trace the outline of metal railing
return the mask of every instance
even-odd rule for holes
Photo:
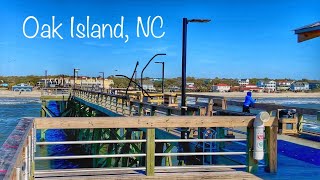
[[[54,96],[69,95],[71,92],[71,88],[42,88],[41,91],[41,96]]]
[[[39,175],[52,172],[52,170],[47,172],[43,170],[39,171],[35,170],[36,161],[64,159],[90,159],[105,158],[144,157],[145,161],[144,167],[122,168],[102,168],[105,170],[146,170],[146,176],[153,176],[156,169],[193,168],[199,168],[199,166],[181,166],[160,167],[155,165],[155,157],[188,156],[226,156],[245,155],[247,160],[247,164],[231,165],[224,164],[220,165],[203,165],[203,167],[208,167],[213,168],[217,167],[236,168],[246,168],[249,173],[259,166],[253,159],[253,124],[254,117],[250,116],[243,117],[235,116],[214,116],[210,117],[206,116],[162,116],[152,117],[145,116],[143,117],[124,117],[78,118],[41,118],[29,119],[25,126],[24,131],[20,133],[21,139],[15,139],[18,147],[14,153],[16,155],[8,160],[10,165],[7,169],[5,176],[8,179],[33,179],[35,175]],[[119,128],[146,128],[146,139],[140,139],[110,140],[105,139],[90,141],[68,141],[46,142],[40,142],[36,141],[36,130],[47,129],[97,129]],[[64,156],[40,156],[35,153],[37,146],[44,146],[66,144],[70,145],[83,144],[109,144],[111,143],[121,144],[126,143],[145,143],[145,153],[109,154],[96,154]],[[223,127],[248,127],[247,138],[228,139],[224,138],[214,139],[178,139],[156,139],[156,129],[160,128],[172,128],[174,127],[191,127],[193,128],[206,127],[218,128]],[[163,151],[160,153],[155,150],[155,143],[181,143],[228,142],[241,142],[245,141],[248,147],[245,151],[208,152],[204,151],[200,152],[170,152]],[[276,149],[276,137],[277,123],[273,118],[265,124],[266,133],[265,135],[266,159],[266,170],[270,172],[275,172],[277,168],[276,165],[277,154]],[[100,171],[95,168],[89,169],[64,170],[62,171],[85,172],[89,172]],[[22,129],[19,124],[17,129]],[[150,114],[154,114],[154,108]],[[13,139],[17,136],[11,136]],[[57,173],[62,170],[56,170]]]

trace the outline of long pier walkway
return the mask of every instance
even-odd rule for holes
[[[4,144],[9,148],[1,150],[0,179],[119,179],[254,179],[288,179],[295,177],[319,179],[320,162],[318,158],[320,154],[320,142],[301,139],[300,135],[308,135],[317,140],[318,135],[303,128],[305,122],[302,115],[307,113],[314,115],[314,110],[297,108],[298,115],[296,121],[280,118],[277,114],[279,108],[287,108],[276,105],[258,105],[257,107],[267,112],[257,115],[231,111],[227,109],[228,104],[236,106],[237,102],[228,102],[224,97],[196,95],[187,95],[193,102],[187,105],[187,116],[180,116],[181,112],[178,101],[178,94],[152,94],[145,96],[139,92],[96,92],[78,89],[68,90],[63,89],[44,92],[41,98],[42,102],[41,118],[25,118],[20,121],[17,127]],[[88,160],[87,167],[67,169],[43,169],[39,167],[42,162],[53,162],[58,160]],[[37,152],[48,146],[69,145],[77,149],[78,154],[62,155],[49,154],[45,155]],[[51,129],[61,129],[68,137],[68,141],[46,141],[46,131]],[[262,118],[264,130],[260,145],[254,132],[258,130],[253,122]],[[59,114],[53,113],[47,105],[49,101],[54,101],[58,104]],[[286,129],[286,123],[292,123],[293,129]],[[260,153],[261,159],[254,153]]]

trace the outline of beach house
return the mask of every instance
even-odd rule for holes
[[[265,92],[272,92],[276,91],[276,81],[270,80],[271,81],[267,81],[259,80],[257,83],[257,87],[262,88],[263,88]]]
[[[192,82],[187,82],[186,85],[186,89],[191,90],[195,90],[196,88],[194,83]]]
[[[16,91],[20,92],[24,91],[27,92],[31,92],[33,89],[33,87],[27,84],[23,83],[19,84],[18,84],[14,86],[12,86],[12,91]]]
[[[268,92],[272,92],[276,91],[276,81],[271,80],[265,83],[265,85],[264,90]]]
[[[250,82],[249,79],[240,79],[239,78],[238,83],[240,86],[244,86],[249,85]]]
[[[255,92],[263,92],[263,88],[258,87],[257,85],[249,84],[248,85],[242,86],[240,86],[240,92],[250,91]]]
[[[290,85],[290,90],[295,92],[300,91],[308,91],[309,89],[309,83],[305,82],[295,82]]]
[[[156,91],[155,86],[154,88],[154,83],[150,80],[145,80],[144,79],[142,88],[147,91],[152,92]],[[141,85],[140,82],[139,84]]]
[[[0,90],[3,89],[5,90],[9,88],[9,84],[5,83],[1,83],[0,86]]]
[[[220,83],[216,85],[213,85],[212,87],[212,91],[215,92],[229,92],[231,87],[231,86],[227,84]]]
[[[290,85],[294,82],[292,81],[282,80],[284,81],[278,81],[276,86],[276,90],[279,91],[286,91],[290,90]]]
[[[319,81],[313,80],[315,81],[311,81],[307,82],[309,83],[309,89],[312,90],[316,89],[320,89],[320,81]]]
[[[264,88],[265,86],[265,81],[261,80],[260,80],[256,83],[257,87]]]

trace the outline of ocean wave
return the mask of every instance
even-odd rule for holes
[[[320,104],[320,100],[318,99],[311,99],[313,100],[309,99],[308,100],[306,99],[289,99],[291,100],[286,99],[282,100],[282,99],[273,100],[263,99],[258,99],[258,101],[256,102],[262,103],[266,103],[283,104]]]
[[[27,98],[23,99],[19,98],[0,98],[0,105],[12,105],[27,104],[41,103],[40,99],[36,98]]]

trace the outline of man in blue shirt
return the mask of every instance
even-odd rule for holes
[[[252,92],[250,91],[248,92],[247,93],[247,97],[246,95],[245,100],[243,106],[243,112],[251,113],[250,112],[250,107],[254,107],[253,106],[256,101],[257,100],[255,100],[250,96],[252,96]]]

